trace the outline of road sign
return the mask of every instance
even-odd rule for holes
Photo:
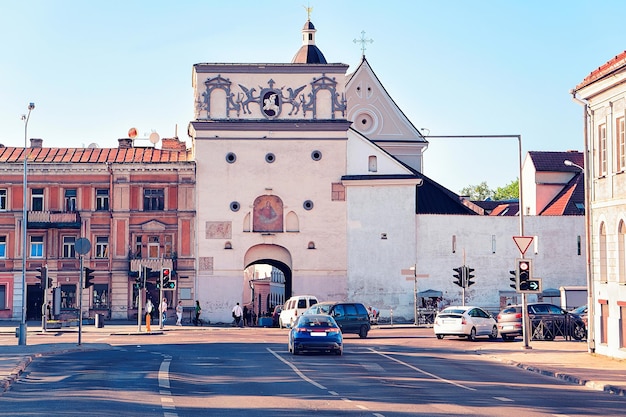
[[[533,236],[513,236],[513,239],[519,250],[522,255],[523,256],[529,247],[533,240]]]
[[[75,241],[75,250],[78,254],[82,255],[86,254],[90,251],[91,247],[91,245],[90,241],[86,238],[80,238]]]
[[[407,275],[414,276],[415,274],[415,270],[413,269],[402,269],[401,272],[402,275]]]

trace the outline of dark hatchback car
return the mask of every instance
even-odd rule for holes
[[[362,303],[348,302],[321,302],[310,307],[302,314],[326,314],[333,317],[341,329],[342,333],[358,334],[362,338],[366,338],[371,326],[368,311]]]
[[[586,337],[586,326],[580,316],[569,312],[555,305],[546,303],[528,303],[527,307],[528,315],[531,325],[531,331],[532,339],[545,340],[552,340],[557,336],[570,337],[576,340],[580,340]],[[517,336],[522,336],[522,305],[510,305],[505,308],[498,314],[497,321],[498,330],[503,340],[513,340]]]
[[[289,332],[288,347],[289,352],[295,355],[305,352],[330,352],[341,356],[343,352],[343,338],[341,330],[336,322],[331,316],[325,315],[306,315],[302,314],[297,320],[291,328]]]

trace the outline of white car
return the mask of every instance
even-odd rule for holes
[[[446,336],[451,335],[462,337],[467,337],[470,341],[475,341],[477,336],[487,336],[491,339],[495,339],[498,335],[497,322],[492,316],[480,307],[472,306],[450,306],[438,313],[435,319],[433,328],[435,334],[438,339],[442,339]]]

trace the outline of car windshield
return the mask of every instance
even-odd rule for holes
[[[308,327],[337,327],[330,317],[316,316],[302,316],[298,324],[299,326]]]
[[[447,308],[449,309],[445,309],[439,314],[462,314],[467,310],[463,309],[459,309]]]

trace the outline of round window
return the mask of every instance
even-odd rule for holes
[[[318,150],[314,150],[311,154],[311,158],[315,161],[317,161],[321,160],[322,156],[322,152]]]
[[[275,155],[272,153],[267,153],[265,157],[266,162],[271,163],[275,162]]]
[[[230,207],[231,211],[235,212],[239,211],[240,208],[240,204],[236,201],[234,201],[230,203]]]
[[[312,209],[314,205],[312,201],[310,200],[306,200],[303,204],[303,208],[306,210],[310,210]]]
[[[236,159],[236,154],[232,152],[227,153],[227,154],[225,158],[228,163],[233,163],[235,162],[237,158]]]

